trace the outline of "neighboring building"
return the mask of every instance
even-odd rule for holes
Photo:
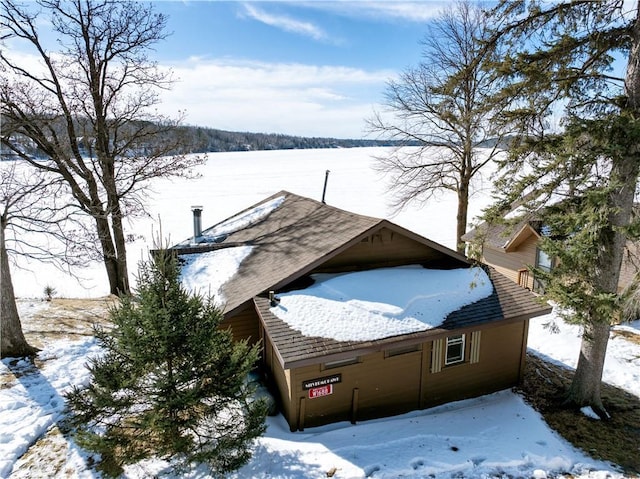
[[[541,236],[541,222],[533,219],[526,218],[515,224],[494,224],[482,223],[478,227],[467,232],[462,238],[469,247],[479,248],[480,260],[484,263],[493,267],[499,272],[521,286],[534,291],[539,291],[541,286],[535,279],[528,266],[549,270],[553,268],[553,260],[537,247]]]
[[[262,368],[278,399],[280,408],[292,431],[338,421],[353,421],[386,416],[489,393],[516,385],[523,375],[529,319],[550,312],[550,307],[491,268],[471,270],[473,265],[462,255],[388,221],[356,214],[283,191],[203,232],[199,207],[194,207],[194,237],[172,248],[184,260],[183,282],[188,288],[216,292],[224,305],[226,327],[230,327],[236,338],[262,343]],[[369,298],[350,302],[324,280],[359,278],[370,273],[368,284]],[[307,294],[312,296],[319,289],[334,295],[336,307],[310,306],[305,319],[293,307],[305,303]],[[410,307],[423,308],[404,316],[383,301],[385,296],[409,293]],[[480,279],[463,281],[460,287],[435,295],[426,290],[446,283],[449,276],[463,278],[466,271]],[[369,335],[367,323],[356,323],[368,308],[376,309],[382,325]],[[464,300],[451,311],[440,309],[461,294]],[[436,279],[417,281],[410,275],[425,273]],[[350,327],[352,336],[335,335]],[[290,317],[308,321],[300,327]],[[320,326],[315,334],[304,328]],[[384,330],[385,325],[401,328]]]
[[[539,243],[544,231],[544,224],[533,215],[523,214],[521,219],[514,224],[494,224],[482,223],[477,227],[467,232],[462,238],[470,248],[479,248],[480,261],[492,267],[521,286],[534,291],[541,291],[543,286],[535,277],[530,267],[550,271],[554,265],[554,258],[551,258],[539,248]],[[627,242],[626,251],[622,264],[618,289],[622,290],[631,283],[638,271],[638,261],[640,249],[636,243]],[[505,214],[505,218],[516,216],[517,210]]]

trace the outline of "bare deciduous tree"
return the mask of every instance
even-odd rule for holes
[[[134,1],[106,0],[41,0],[28,4],[19,4],[12,0],[1,0],[0,5],[0,27],[9,34],[13,45],[27,46],[40,65],[36,68],[26,57],[13,54],[11,50],[0,51],[0,62],[6,73],[0,91],[4,121],[2,141],[4,147],[36,168],[53,173],[64,179],[77,204],[94,222],[94,233],[84,241],[89,249],[97,243],[106,269],[112,295],[129,293],[125,229],[123,222],[125,217],[144,213],[144,191],[150,180],[159,177],[192,175],[192,167],[202,162],[203,158],[183,155],[179,136],[170,134],[178,123],[154,112],[159,90],[170,86],[172,78],[147,57],[150,49],[165,37],[166,17],[153,11],[153,5]],[[44,24],[50,26],[55,38],[51,40],[38,29]],[[40,20],[41,15],[47,17],[46,23]]]
[[[486,18],[478,5],[470,1],[460,1],[442,12],[441,16],[430,24],[423,41],[423,58],[418,66],[404,71],[398,80],[389,81],[385,95],[387,111],[375,114],[368,122],[369,130],[384,138],[397,140],[414,148],[396,148],[387,156],[377,158],[377,168],[390,176],[390,189],[394,194],[393,206],[400,209],[411,202],[425,202],[444,191],[456,192],[458,200],[456,239],[458,251],[465,250],[460,237],[466,232],[469,198],[472,193],[472,180],[498,153],[505,134],[491,119],[501,107],[492,101],[492,95],[497,89],[493,75],[483,68],[492,58],[493,52],[480,42],[487,34]]]
[[[38,350],[28,344],[23,334],[12,283],[9,253],[13,256],[18,254],[53,263],[60,267],[71,265],[78,259],[73,254],[75,236],[66,228],[73,228],[77,218],[77,208],[66,203],[65,184],[43,171],[35,171],[16,161],[5,161],[0,164],[0,357],[21,357],[33,355]]]
[[[19,317],[12,284],[8,257],[5,245],[5,239],[4,235],[6,222],[5,214],[0,215],[0,358],[11,357],[21,357],[34,355],[37,349],[29,345],[24,336]]]

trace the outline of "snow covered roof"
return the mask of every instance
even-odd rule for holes
[[[489,296],[493,291],[492,283],[484,270],[478,267],[446,270],[427,269],[417,265],[337,274],[323,274],[311,275],[316,282],[308,288],[284,293],[279,296],[279,302],[269,311],[305,336],[315,336],[343,341],[363,341],[380,339],[427,330],[441,325],[450,313]]]
[[[223,249],[251,246],[251,252],[237,264],[237,270],[225,275],[229,279],[210,288],[205,277],[212,277],[217,266],[212,257],[210,262],[199,261],[199,268],[183,269],[183,281],[189,282],[196,288],[199,283],[202,292],[210,291],[223,300],[225,313],[230,313],[254,297],[270,289],[279,289],[311,271],[372,234],[385,228],[408,237],[424,246],[425,251],[421,257],[422,262],[430,260],[439,261],[446,259],[456,261],[461,265],[466,264],[466,258],[458,253],[387,221],[342,210],[326,204],[285,191],[281,191],[238,214],[204,231],[203,236],[217,237],[216,241],[194,244],[187,240],[173,247],[183,258],[189,258],[193,253],[201,255],[211,251],[221,253]],[[201,280],[186,279],[186,274],[192,276],[197,272]],[[223,237],[218,236],[224,231]]]
[[[198,253],[194,253],[182,255],[181,282],[186,289],[195,294],[200,294],[204,296],[213,296],[217,304],[224,305],[226,301],[222,291],[222,285],[235,275],[242,262],[251,252],[253,248],[250,244]]]
[[[488,268],[485,275],[476,276],[476,269],[468,268],[466,277],[457,270],[450,274],[465,282],[472,278],[483,278],[478,284],[478,296],[483,296],[492,285],[491,293],[448,313],[432,311],[424,314],[435,319],[432,324],[425,324],[413,331],[395,329],[397,334],[380,335],[366,339],[362,336],[347,340],[335,333],[341,328],[326,323],[336,320],[336,309],[330,309],[314,316],[317,322],[340,338],[325,337],[331,334],[304,332],[308,334],[320,334],[311,336],[304,333],[276,315],[277,305],[274,309],[266,295],[253,298],[265,328],[265,332],[274,345],[277,356],[285,369],[303,366],[316,363],[342,359],[404,345],[415,344],[450,335],[452,330],[463,331],[495,324],[503,324],[524,320],[551,312],[551,307],[538,301],[531,292],[519,286],[493,269]],[[443,301],[450,306],[460,306],[464,301]],[[288,307],[286,297],[283,293],[280,298],[280,306]],[[427,271],[426,274],[444,277],[441,271]],[[344,319],[349,320],[348,312]],[[466,292],[475,288],[467,288]],[[489,282],[482,284],[488,278]],[[441,314],[445,315],[443,322]]]
[[[194,246],[203,243],[219,243],[223,241],[231,234],[247,228],[263,219],[282,204],[285,198],[285,195],[280,195],[268,200],[241,212],[203,231],[201,236],[195,244],[193,237],[178,244],[175,248]]]
[[[194,245],[185,241],[174,248],[184,260],[182,272],[183,283],[192,290],[214,294],[224,306],[225,315],[232,316],[247,304],[255,303],[267,335],[276,347],[276,353],[285,367],[318,361],[332,355],[348,354],[354,350],[377,350],[399,342],[424,342],[427,336],[442,335],[454,329],[475,327],[497,321],[519,321],[548,312],[549,308],[539,304],[531,293],[490,269],[474,268],[464,256],[388,221],[348,212],[314,200],[282,191],[206,231],[224,232],[224,237],[213,242]],[[272,307],[268,298],[269,291],[275,291],[280,299],[279,307]],[[388,249],[374,246],[386,241],[395,246]]]

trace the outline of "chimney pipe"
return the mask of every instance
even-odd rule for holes
[[[325,175],[324,185],[323,189],[322,198],[322,203],[324,204],[326,203],[325,198],[328,181],[330,170],[326,170]]]
[[[191,209],[193,213],[193,242],[196,244],[202,235],[202,230],[201,215],[203,207],[201,206],[192,206]]]

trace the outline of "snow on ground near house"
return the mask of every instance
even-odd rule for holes
[[[335,478],[431,478],[544,477],[559,473],[571,474],[574,478],[623,478],[612,466],[593,460],[576,450],[548,428],[540,416],[517,395],[508,390],[495,394],[394,417],[352,424],[340,423],[291,433],[282,416],[268,418],[268,431],[257,441],[253,458],[245,467],[227,477],[235,479],[268,478],[304,479],[324,478],[333,470]],[[59,471],[58,477],[100,478],[89,466],[89,455],[69,439],[59,436],[51,441],[57,453],[41,462],[34,456],[29,458],[30,469],[21,468],[18,459],[37,438],[63,418],[63,395],[73,384],[84,385],[89,377],[85,365],[88,359],[99,352],[93,338],[82,341],[51,341],[38,356],[45,363],[36,370],[28,362],[3,360],[0,364],[0,376],[12,372],[20,378],[3,384],[0,395],[0,477],[19,478],[53,478],[52,471]],[[202,467],[185,474],[174,474],[167,463],[156,459],[127,467],[124,478],[135,479],[154,477],[174,478],[183,477],[203,479],[211,477]],[[619,355],[619,345],[614,340],[609,355]],[[27,322],[29,313],[21,302],[21,313]],[[640,353],[640,346],[635,345],[635,354]],[[563,331],[560,336],[572,335]],[[63,461],[55,468],[55,461]]]
[[[548,359],[572,368],[576,368],[580,350],[582,327],[567,324],[553,312],[547,315],[535,318],[530,321],[528,341],[528,347],[535,353]],[[640,320],[614,327],[611,336],[605,361],[603,377],[605,381],[628,391],[640,397],[640,346],[619,336],[616,332],[622,330],[626,330],[640,335]],[[548,327],[552,324],[556,327]]]
[[[253,246],[240,246],[236,247],[230,247],[203,253],[181,255],[180,257],[183,262],[181,269],[181,283],[188,291],[205,296],[211,295],[219,305],[224,304],[225,299],[221,291],[221,286],[233,276],[244,259],[251,253]]]
[[[65,405],[64,394],[74,386],[88,385],[88,371],[85,366],[89,358],[100,352],[94,338],[88,340],[71,342],[67,340],[53,342],[38,354],[38,358],[46,363],[43,368],[34,367],[30,362],[23,360],[12,361],[5,358],[0,365],[0,376],[4,377],[9,372],[13,373],[18,379],[7,385],[3,380],[0,391],[0,478],[8,477],[17,459],[21,457],[34,442],[62,419]],[[24,321],[24,312],[20,311]]]
[[[285,478],[289,479],[326,478],[333,471],[335,478],[432,478],[547,477],[548,473],[561,472],[584,478],[622,477],[606,464],[588,459],[547,428],[539,415],[524,403],[520,397],[507,391],[475,399],[453,403],[426,411],[409,413],[395,418],[369,421],[355,425],[345,423],[311,429],[291,434],[283,417],[269,418],[267,434],[258,442],[252,462],[227,477],[235,479]],[[166,467],[165,463],[155,461],[127,469],[128,474],[151,477]],[[205,471],[196,471],[188,477],[204,477]]]
[[[410,413],[390,419],[375,420],[355,425],[342,424],[317,428],[296,434],[294,443],[285,421],[279,418],[271,422],[267,434],[275,439],[259,445],[253,462],[232,477],[240,479],[278,477],[326,477],[326,473],[335,468],[335,477],[361,478],[490,477],[530,477],[555,471],[589,476],[588,470],[610,470],[606,464],[588,459],[547,428],[539,415],[524,403],[520,397],[508,391],[504,391],[475,399],[452,403],[426,411]],[[305,454],[302,461],[290,461],[306,448],[315,454]],[[300,467],[306,475],[300,475]]]
[[[493,287],[486,273],[480,268],[466,268],[450,270],[440,270],[426,269],[420,266],[409,266],[339,274],[312,274],[315,284],[305,289],[279,294],[280,303],[270,310],[291,327],[306,336],[315,336],[344,341],[362,341],[373,340],[430,329],[439,326],[450,313],[486,297],[492,293]]]

